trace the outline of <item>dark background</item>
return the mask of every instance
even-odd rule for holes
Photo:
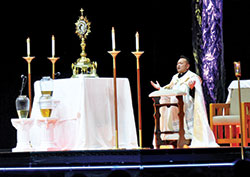
[[[84,14],[91,23],[91,31],[86,41],[86,48],[87,56],[93,61],[97,61],[98,65],[97,72],[100,77],[113,77],[112,57],[107,53],[111,48],[111,27],[115,26],[116,38],[116,48],[122,52],[117,56],[117,77],[124,77],[129,78],[131,87],[135,119],[137,124],[137,102],[136,59],[131,53],[135,48],[135,34],[137,30],[140,35],[140,49],[145,52],[141,57],[141,80],[143,135],[143,146],[151,147],[154,126],[152,101],[147,95],[154,90],[150,84],[150,80],[157,80],[163,85],[167,84],[176,70],[175,66],[179,56],[183,54],[191,58],[192,65],[191,69],[194,70],[194,63],[192,55],[192,11],[191,0],[168,1],[151,0],[147,1],[100,1],[84,1],[50,2],[38,1],[17,3],[9,2],[1,5],[1,60],[0,58],[1,67],[0,116],[0,149],[9,149],[15,147],[16,141],[16,132],[9,119],[16,117],[15,100],[19,93],[21,85],[20,74],[27,74],[27,62],[21,57],[26,56],[26,38],[30,36],[31,44],[31,55],[37,57],[31,62],[32,82],[39,80],[42,76],[51,75],[51,62],[47,59],[51,54],[51,35],[55,35],[56,41],[56,56],[60,57],[56,64],[56,70],[61,72],[61,78],[68,78],[72,76],[71,64],[79,58],[81,50],[79,37],[75,34],[75,23],[80,15],[80,9],[84,8]],[[223,20],[224,48],[224,55],[226,75],[226,87],[235,79],[233,71],[233,61],[242,61],[242,79],[249,79],[250,75],[248,70],[250,57],[249,12],[247,0],[224,0]],[[28,94],[27,85],[23,93]]]

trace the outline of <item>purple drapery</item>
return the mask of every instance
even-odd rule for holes
[[[224,102],[225,98],[225,75],[223,45],[223,40],[222,17],[223,0],[193,0],[193,12],[194,16],[193,33],[193,51],[196,64],[196,72],[202,77],[203,81],[203,90],[206,103],[208,109],[209,103]]]
[[[202,47],[203,53],[201,61],[202,61],[202,68],[203,88],[206,90],[205,95],[206,98],[210,98],[209,102],[213,102],[213,103],[217,102],[219,97],[224,97],[223,92],[218,92],[221,88],[222,85],[224,89],[224,68],[223,45],[222,22],[222,14],[223,0],[203,0],[202,19],[202,39],[203,43]],[[222,101],[221,99],[218,101]],[[223,66],[223,68],[220,67]]]

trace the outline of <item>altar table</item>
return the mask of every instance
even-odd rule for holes
[[[69,79],[62,79],[54,80],[54,88],[53,97],[55,100],[59,100],[59,103],[53,112],[51,117],[57,118],[59,120],[55,123],[54,132],[54,140],[59,150],[74,150],[97,149],[111,149],[115,148],[115,122],[114,111],[113,78],[71,78]],[[127,78],[117,78],[117,91],[118,113],[119,147],[129,149],[138,147],[136,130],[134,118],[134,114],[132,104],[130,85]],[[40,81],[36,81],[34,85],[35,94],[33,104],[31,115],[31,119],[40,119],[42,118],[39,107],[39,99],[41,95],[40,88]],[[39,143],[41,142],[41,129],[38,125],[34,124],[30,130],[30,140],[33,147],[40,147]]]

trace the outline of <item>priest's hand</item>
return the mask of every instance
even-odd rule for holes
[[[195,86],[196,81],[194,80],[190,80],[188,83],[188,86],[190,87],[191,91]]]
[[[155,84],[153,81],[150,81],[151,84],[155,89],[160,90],[161,87],[159,83],[158,82],[157,80]]]

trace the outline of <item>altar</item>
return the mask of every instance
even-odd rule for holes
[[[53,134],[53,140],[56,145],[58,150],[74,150],[97,149],[115,149],[115,124],[114,111],[113,78],[71,78],[69,79],[60,79],[54,80],[54,87],[53,98],[59,102],[52,114],[51,118],[58,120],[53,122],[54,126],[50,127],[50,130]],[[129,149],[138,147],[136,129],[133,109],[132,104],[130,85],[127,78],[117,78],[117,91],[118,113],[119,147]],[[39,108],[39,99],[41,95],[40,86],[40,81],[36,81],[34,85],[34,93],[35,93],[30,120],[34,120],[29,132],[30,142],[34,150],[41,146],[42,138],[44,129],[39,124],[43,118]]]

